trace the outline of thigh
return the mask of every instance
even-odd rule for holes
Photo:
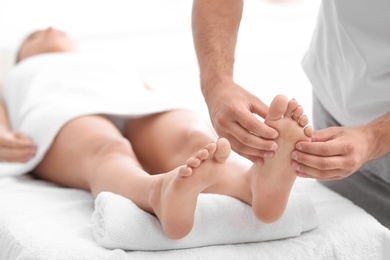
[[[129,142],[122,135],[112,122],[103,116],[93,115],[74,119],[65,125],[58,134],[50,148],[41,162],[34,171],[34,174],[40,178],[54,182],[63,185],[78,188],[89,189],[88,179],[98,165],[96,161],[101,153],[110,149],[123,153],[136,158]]]
[[[215,141],[217,136],[211,125],[204,118],[192,111],[186,110],[174,110],[166,112],[129,120],[125,132],[125,137],[129,139],[138,158],[144,168],[151,174],[165,172],[185,163],[187,159],[211,141]]]

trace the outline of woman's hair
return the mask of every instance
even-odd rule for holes
[[[19,45],[19,47],[16,53],[15,60],[15,65],[19,63],[20,61],[20,59],[21,51],[26,40],[31,34],[31,33],[27,35],[27,37],[26,35]]]
[[[23,46],[23,42],[19,47],[15,57],[15,65],[19,63],[20,62],[20,58],[21,50]]]

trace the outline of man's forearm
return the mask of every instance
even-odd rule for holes
[[[234,58],[238,32],[243,9],[243,0],[194,0],[193,4],[192,19],[192,27],[194,43],[199,65],[202,91],[204,95],[206,90],[216,82],[225,78],[232,78],[233,74]]]
[[[375,120],[367,125],[367,129],[370,136],[371,142],[371,159],[375,159],[381,157],[390,152],[390,111],[383,116]]]

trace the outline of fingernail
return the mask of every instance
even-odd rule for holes
[[[296,146],[297,151],[298,150],[301,150],[302,148],[300,144],[298,143]]]
[[[297,153],[296,152],[292,152],[291,157],[293,160],[297,160],[298,158]]]
[[[263,164],[263,160],[261,159],[257,159],[257,161],[256,159],[254,163],[257,165],[262,166]]]
[[[277,133],[276,131],[273,137],[273,138],[277,138],[279,135],[278,131]]]
[[[274,153],[272,152],[265,152],[263,157],[266,158],[272,158],[274,155]]]
[[[271,149],[271,150],[275,151],[279,148],[278,147],[277,143],[273,143]]]
[[[298,163],[293,162],[292,165],[293,169],[298,170],[300,169],[300,167]]]

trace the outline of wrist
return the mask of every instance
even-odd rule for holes
[[[366,133],[368,137],[368,141],[369,153],[370,159],[376,159],[381,157],[385,155],[390,152],[390,134],[388,130],[390,126],[390,112],[384,116],[377,119],[365,126],[363,129]]]
[[[2,125],[0,125],[0,134],[3,133],[9,132],[11,130],[7,127]]]
[[[217,76],[209,77],[201,77],[200,81],[202,94],[207,99],[208,96],[212,96],[217,92],[222,91],[223,88],[228,85],[234,84],[233,77],[229,75],[215,75]]]
[[[367,161],[377,158],[377,152],[375,147],[377,146],[377,141],[375,137],[375,130],[369,125],[365,125],[367,126],[362,127],[362,132],[365,133],[365,134],[367,138],[366,143],[367,141]]]

